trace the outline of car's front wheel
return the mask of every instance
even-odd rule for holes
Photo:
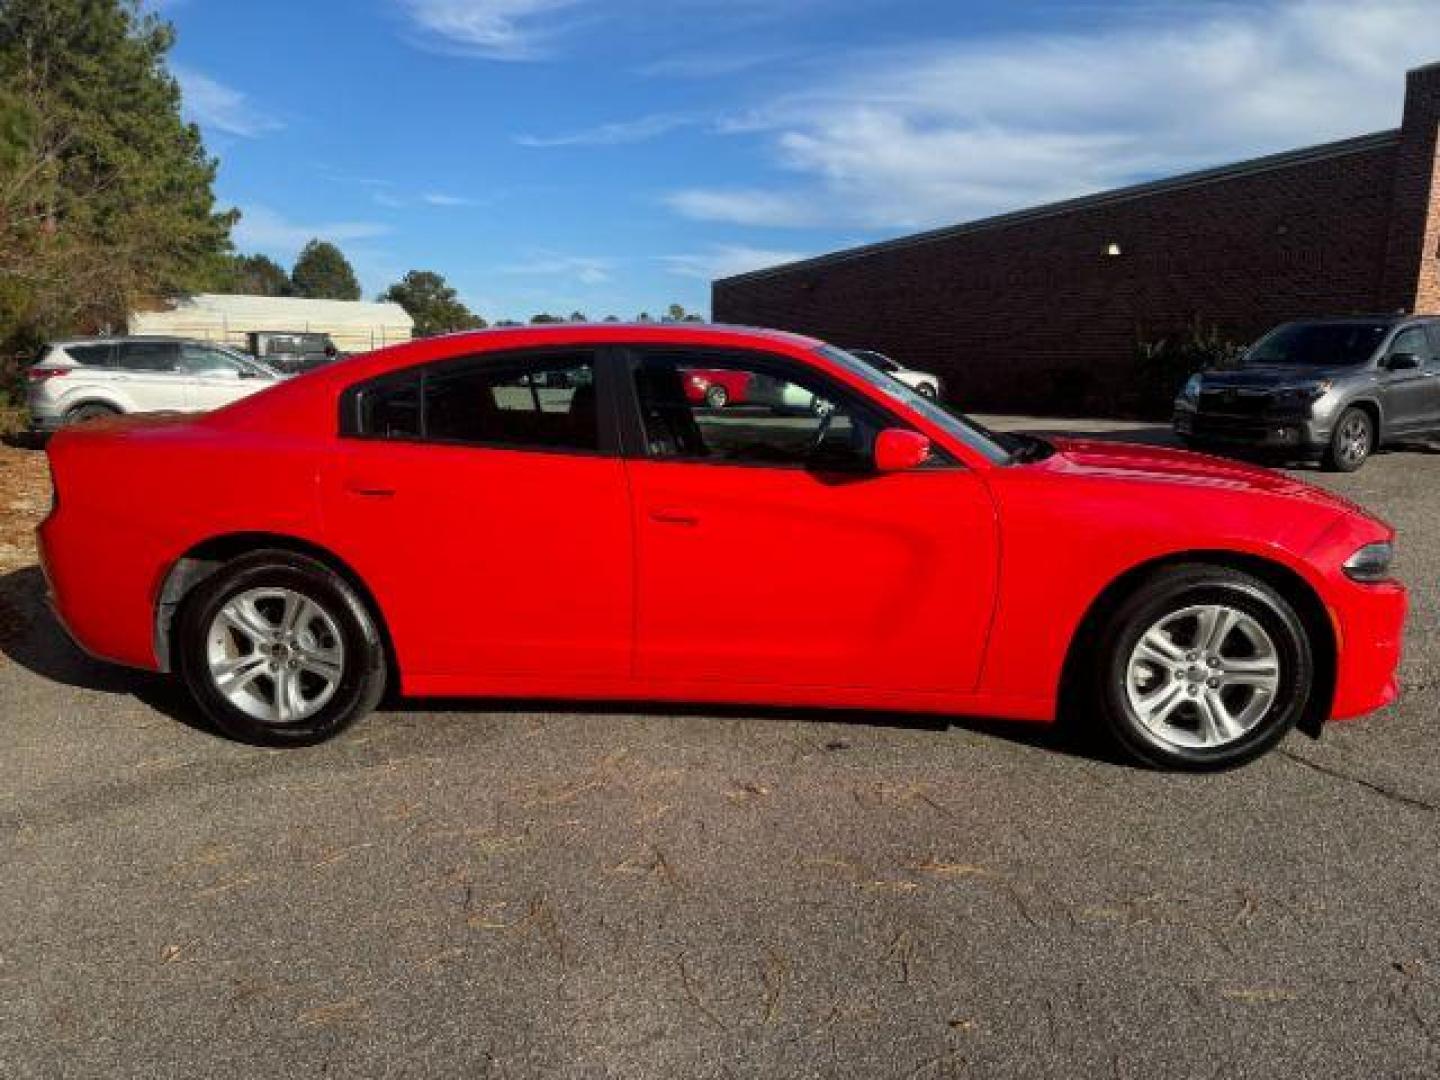
[[[1330,443],[1326,450],[1324,463],[1331,471],[1352,472],[1359,469],[1371,455],[1375,448],[1376,438],[1375,425],[1370,415],[1364,409],[1351,407],[1343,412],[1336,423]]]
[[[1100,637],[1103,645],[1096,692],[1101,716],[1115,743],[1133,758],[1156,767],[1198,771],[1228,768],[1255,759],[1279,742],[1303,714],[1309,702],[1314,675],[1314,653],[1306,628],[1292,605],[1269,584],[1249,574],[1218,566],[1193,565],[1169,568],[1151,577],[1112,613]]]
[[[196,702],[222,733],[242,741],[264,745],[307,745],[329,738],[374,708],[385,690],[384,644],[370,611],[346,580],[315,559],[285,551],[261,551],[235,560],[196,586],[176,616],[177,670]]]

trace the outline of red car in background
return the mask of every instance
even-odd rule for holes
[[[747,403],[750,399],[752,375],[747,372],[723,369],[682,370],[686,399],[693,404],[702,404],[715,409]]]
[[[220,730],[243,740],[291,746],[326,739],[373,708],[388,685],[404,695],[640,699],[897,709],[1050,722],[1064,710],[1148,764],[1193,770],[1232,766],[1265,752],[1291,729],[1364,714],[1393,700],[1407,594],[1389,575],[1394,531],[1351,504],[1279,473],[1178,450],[991,433],[839,350],[799,336],[709,326],[511,328],[420,340],[320,368],[207,416],[102,419],[61,431],[49,444],[55,505],[38,532],[53,606],[75,640],[94,656],[177,676]],[[709,370],[740,371],[776,387],[778,406],[751,405],[741,423],[695,404],[693,378]],[[803,397],[828,406],[799,413],[782,402]],[[523,564],[563,570],[516,573]]]

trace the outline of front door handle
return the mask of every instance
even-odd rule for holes
[[[692,527],[699,524],[699,517],[688,511],[673,509],[657,509],[650,512],[650,519],[657,523]]]

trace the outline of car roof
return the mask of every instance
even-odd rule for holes
[[[73,337],[50,341],[50,347],[62,347],[86,345],[118,344],[135,342],[192,344],[229,349],[235,352],[235,347],[227,343],[170,335],[117,335],[107,336]]]
[[[629,322],[570,322],[495,326],[480,330],[459,331],[438,337],[448,339],[472,337],[489,345],[496,337],[512,336],[530,338],[534,336],[552,336],[569,340],[607,341],[622,338],[657,340],[691,341],[709,336],[731,338],[737,336],[776,341],[807,348],[817,347],[824,343],[817,339],[788,331],[731,324],[676,321],[633,321]]]

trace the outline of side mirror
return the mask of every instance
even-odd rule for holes
[[[1391,371],[1417,370],[1422,366],[1420,357],[1413,353],[1393,353],[1387,357],[1385,365]]]
[[[929,439],[915,432],[903,429],[890,428],[880,431],[876,436],[873,453],[873,462],[876,473],[889,473],[911,470],[924,464],[930,458],[931,444]]]

